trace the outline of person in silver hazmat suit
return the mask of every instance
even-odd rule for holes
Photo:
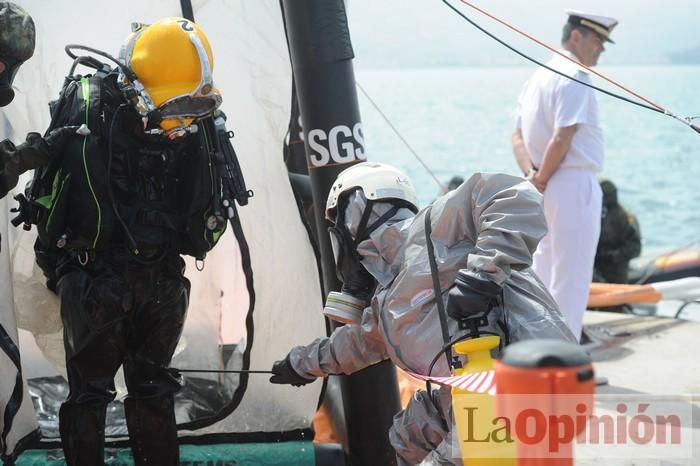
[[[327,204],[326,216],[334,225],[330,230],[339,278],[343,281],[342,294],[349,304],[364,302],[366,306],[356,322],[336,328],[330,337],[319,338],[309,345],[294,347],[285,359],[274,364],[271,382],[300,386],[327,375],[353,373],[388,358],[405,371],[429,376],[430,366],[444,345],[438,308],[435,300],[424,225],[427,208],[417,213],[415,192],[411,181],[400,171],[384,164],[365,162],[343,171],[333,185]],[[459,335],[458,320],[477,312],[487,313],[488,325],[481,330],[498,333],[505,344],[532,338],[551,338],[575,342],[552,297],[530,267],[533,253],[546,230],[541,194],[524,179],[502,174],[475,174],[458,188],[437,199],[430,210],[431,234],[450,336]],[[417,392],[404,411],[396,416],[389,435],[400,465],[429,464],[461,464],[458,442],[452,419],[450,390],[442,387],[432,398],[423,390]],[[449,376],[451,371],[446,358],[439,357],[430,375]]]

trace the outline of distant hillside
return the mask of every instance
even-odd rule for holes
[[[385,0],[347,0],[349,26],[359,68],[393,68],[520,65],[530,66],[526,60],[510,51],[474,28],[438,0],[413,0],[389,1]],[[700,0],[619,0],[586,0],[578,3],[587,10],[618,18],[620,22],[613,35],[616,44],[608,46],[600,65],[657,65],[673,63],[700,63],[700,45],[698,41],[698,7]],[[563,11],[566,7],[575,7],[577,1],[547,0],[475,0],[475,2],[497,16],[551,45],[558,46],[566,17]],[[520,50],[540,60],[549,60],[550,53],[527,39],[461,4],[459,9],[478,24]]]
[[[700,64],[700,44],[696,46],[696,47],[678,52],[670,53],[669,56],[672,63],[677,64]]]

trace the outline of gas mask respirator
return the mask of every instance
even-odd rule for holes
[[[336,267],[336,275],[343,284],[340,292],[329,292],[324,309],[325,315],[332,320],[344,323],[359,323],[364,310],[369,304],[377,284],[376,280],[362,264],[362,258],[357,251],[357,246],[370,237],[370,234],[396,214],[399,209],[398,205],[394,206],[373,223],[367,226],[373,205],[372,201],[368,201],[358,226],[356,237],[353,237],[345,222],[344,208],[339,208],[339,213],[335,225],[328,229]]]
[[[0,75],[0,107],[3,107],[11,103],[14,98],[15,93],[12,87],[12,84],[17,73],[23,61],[11,58],[1,59],[0,60],[4,63],[5,67],[4,71]]]

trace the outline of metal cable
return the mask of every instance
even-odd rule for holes
[[[204,369],[189,369],[171,368],[167,368],[180,373],[220,373],[243,374],[275,374],[271,371],[257,370],[226,370]]]
[[[357,80],[356,85],[371,104],[408,149],[411,153],[419,162],[433,179],[444,193],[448,191],[447,187],[441,182],[413,148],[392,123],[389,119],[365,90]]]
[[[574,78],[554,69],[518,50],[482,27],[464,14],[447,0],[441,0],[444,4],[477,29],[515,53],[528,60],[552,72],[612,97],[649,110],[669,116],[685,124],[695,131],[700,133],[700,127],[690,122],[692,119],[680,117],[674,114],[669,110],[661,106],[622,85],[602,74],[574,60],[531,35],[524,32],[492,14],[480,8],[466,0],[458,0],[462,3],[542,46],[596,75],[604,79],[634,96],[648,103],[648,105],[628,98]]]

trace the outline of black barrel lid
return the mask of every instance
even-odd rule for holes
[[[506,347],[501,362],[506,365],[516,367],[530,368],[551,367],[575,367],[590,364],[591,360],[590,356],[580,345],[559,340],[549,339],[524,340]]]

